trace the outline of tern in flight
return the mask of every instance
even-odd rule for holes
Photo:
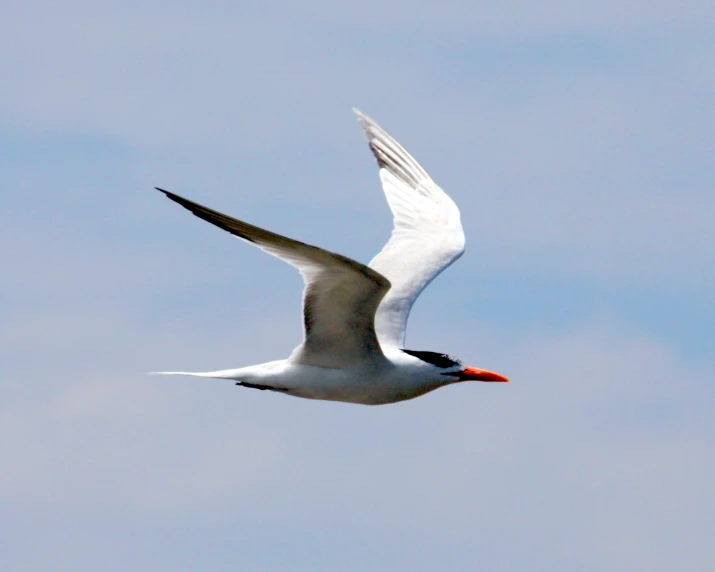
[[[372,405],[386,404],[414,398],[441,387],[464,381],[505,382],[509,380],[498,373],[463,365],[459,360],[439,352],[409,350],[404,348],[406,324],[411,307],[424,288],[443,270],[463,254],[465,241],[458,207],[400,144],[369,117],[355,110],[379,167],[379,176],[394,219],[394,228],[388,243],[367,266],[349,258],[263,229],[230,217],[162,189],[157,189],[195,215],[296,267],[304,279],[303,307],[304,339],[288,358],[236,369],[207,372],[156,372],[235,380],[240,386],[306,398]]]

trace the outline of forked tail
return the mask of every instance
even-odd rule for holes
[[[202,372],[194,372],[172,371],[153,372],[149,372],[149,375],[182,375],[199,377],[223,379],[235,379],[234,375],[237,370],[222,370],[224,371]]]

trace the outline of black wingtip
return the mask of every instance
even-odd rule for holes
[[[166,197],[172,200],[181,204],[184,204],[185,199],[183,199],[177,195],[171,192],[164,189],[158,187],[154,187],[154,189],[161,192],[165,194]]]

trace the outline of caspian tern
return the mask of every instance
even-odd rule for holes
[[[380,179],[394,218],[394,229],[387,244],[368,266],[341,255],[285,237],[230,217],[162,189],[157,189],[192,213],[296,267],[306,282],[303,295],[304,340],[287,359],[236,369],[207,372],[156,372],[235,380],[239,386],[279,392],[298,397],[373,405],[392,403],[417,397],[440,387],[463,381],[506,382],[507,378],[489,371],[463,365],[459,360],[442,353],[404,349],[405,328],[411,307],[422,290],[443,270],[463,254],[464,235],[457,206],[398,142],[366,115],[354,110],[378,162]]]

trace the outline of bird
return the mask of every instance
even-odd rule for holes
[[[242,368],[205,372],[153,372],[159,374],[196,376],[232,380],[239,386],[311,399],[370,405],[390,404],[418,397],[441,387],[466,381],[507,382],[508,378],[490,371],[469,366],[445,353],[413,350],[404,348],[407,319],[416,298],[433,279],[463,254],[465,240],[458,207],[421,166],[391,135],[359,110],[353,109],[378,165],[382,187],[393,216],[393,230],[387,243],[368,265],[339,254],[286,237],[231,217],[158,187],[156,189],[198,217],[292,265],[300,272],[304,280],[303,305],[304,339],[287,358]]]

